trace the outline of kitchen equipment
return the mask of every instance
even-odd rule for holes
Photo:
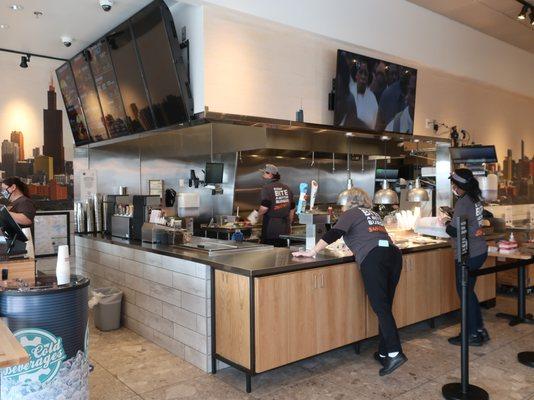
[[[310,205],[310,211],[313,210],[315,203],[317,193],[318,189],[318,183],[314,180],[312,180],[311,183]]]
[[[306,213],[301,213],[298,215],[300,224],[306,224],[306,250],[311,250],[321,238],[329,229],[331,224],[331,216],[327,213]]]
[[[128,239],[132,237],[133,227],[133,217],[126,215],[113,215],[111,219],[111,235],[115,237],[121,238]]]
[[[86,232],[86,227],[85,214],[84,205],[81,201],[78,201],[74,202],[74,212],[75,228],[75,232],[78,233],[82,233]]]
[[[175,190],[171,188],[169,188],[165,190],[165,206],[168,207],[173,207],[175,203],[176,198],[176,194],[177,194]]]
[[[115,214],[116,199],[119,195],[109,194],[103,196],[102,203],[102,231],[108,234],[112,233],[111,232],[111,218],[113,214]]]
[[[200,197],[198,193],[178,193],[178,202],[177,209],[179,217],[195,217],[199,215],[200,201]]]
[[[103,202],[102,195],[100,194],[94,194],[93,197],[94,208],[95,218],[95,231],[98,232],[102,232],[103,228]]]
[[[128,191],[126,186],[119,186],[119,189],[118,194],[122,196],[124,196],[128,195],[127,191]]]
[[[305,212],[306,204],[306,199],[308,187],[308,183],[302,182],[304,183],[300,183],[299,188],[299,193],[300,191],[299,198],[296,213],[299,214]]]
[[[161,200],[160,196],[142,195],[133,195],[133,225],[132,238],[135,240],[142,240],[142,227],[144,223],[149,221],[150,214],[152,210],[157,210],[161,208]]]
[[[171,227],[150,223],[144,223],[142,229],[142,241],[155,244],[175,245],[187,243],[191,241],[192,235],[191,233],[184,229]]]
[[[86,226],[86,232],[94,232],[95,230],[95,222],[94,207],[94,203],[93,198],[89,198],[85,200],[85,204]]]

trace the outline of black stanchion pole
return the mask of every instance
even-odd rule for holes
[[[454,223],[457,228],[456,248],[457,250],[457,256],[456,261],[460,263],[461,267],[461,382],[450,383],[442,386],[442,394],[445,399],[450,400],[489,400],[489,395],[485,390],[477,386],[469,384],[469,345],[468,341],[469,337],[468,326],[468,279],[469,271],[466,263],[468,252],[467,227],[467,220],[463,217],[456,217]]]

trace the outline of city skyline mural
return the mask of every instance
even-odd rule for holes
[[[73,161],[65,158],[63,123],[63,111],[58,108],[56,87],[51,75],[47,90],[41,91],[46,98],[46,107],[42,111],[42,123],[43,128],[40,137],[42,145],[34,147],[25,143],[25,137],[36,133],[19,130],[13,130],[9,132],[2,132],[0,172],[1,179],[11,176],[17,176],[28,185],[30,194],[38,209],[44,210],[65,209],[71,209],[73,196]],[[36,138],[32,137],[34,144]]]

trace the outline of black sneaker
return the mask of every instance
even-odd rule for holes
[[[401,352],[396,356],[394,357],[389,357],[389,356],[384,359],[383,367],[379,371],[379,375],[382,376],[388,375],[394,371],[402,365],[408,360],[406,356]]]
[[[385,362],[386,357],[381,357],[379,352],[378,351],[374,353],[374,359],[382,365],[384,365],[384,360]]]
[[[484,328],[477,330],[477,332],[481,337],[483,343],[487,342],[491,339],[490,338],[488,331]]]
[[[480,333],[470,334],[468,340],[468,344],[471,346],[478,346],[476,347],[482,346],[483,342],[482,335],[478,334]],[[461,334],[459,335],[454,337],[448,338],[448,342],[453,345],[461,346]]]

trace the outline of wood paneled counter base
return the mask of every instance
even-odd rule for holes
[[[27,353],[4,323],[0,319],[0,369],[27,363],[29,361],[29,357]]]
[[[260,277],[250,277],[212,268],[213,329],[212,356],[212,371],[216,371],[216,359],[221,360],[245,372],[247,379],[247,392],[251,389],[250,382],[253,375],[322,353],[342,346],[355,343],[378,334],[377,320],[366,296],[359,269],[354,262]],[[456,291],[453,250],[448,248],[403,255],[403,269],[394,302],[394,313],[398,326],[402,327],[433,318],[460,308],[460,303]],[[495,274],[478,278],[476,289],[480,301],[495,299]],[[494,258],[489,258],[485,265],[494,265]]]

